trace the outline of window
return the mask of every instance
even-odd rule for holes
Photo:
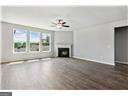
[[[39,51],[39,47],[40,39],[40,33],[38,32],[32,32],[31,30],[30,35],[30,42],[29,40],[30,46],[30,51]]]
[[[13,52],[19,53],[22,52],[50,52],[51,50],[51,34],[49,33],[44,33],[31,31],[27,30],[19,29],[14,29],[13,32]]]
[[[14,50],[12,51],[17,52],[26,52],[26,50],[27,46],[26,48],[27,42],[27,30],[17,29],[15,30],[14,28],[13,33],[13,40],[14,44],[13,42],[14,48],[13,46]]]
[[[41,39],[41,43],[42,47],[41,45],[42,51],[50,51],[52,49],[50,48],[51,44],[50,46],[51,38],[50,34],[42,33]]]

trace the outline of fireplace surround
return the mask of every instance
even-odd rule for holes
[[[72,50],[71,52],[72,46],[71,44],[56,44],[55,49],[55,57],[71,57],[72,55]]]

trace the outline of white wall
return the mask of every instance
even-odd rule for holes
[[[2,39],[1,36],[2,38],[1,34],[2,36],[1,31],[2,31],[1,28],[1,21],[0,24],[0,63],[1,61],[1,44]]]
[[[0,24],[0,90],[1,88],[1,72],[2,74],[1,69],[1,21]]]
[[[54,46],[55,44],[54,49],[55,49],[54,51],[56,54],[56,45],[59,44],[72,45],[72,50],[73,48],[73,31],[57,31],[55,32],[54,41]]]
[[[2,43],[1,45],[2,37],[1,34],[2,36],[1,31],[2,31],[1,28],[1,21],[0,23],[0,63],[1,61],[1,47]]]
[[[51,41],[56,45],[57,43],[66,44],[73,44],[73,53],[75,58],[80,58],[82,59],[94,61],[113,65],[114,63],[114,27],[127,25],[126,24],[126,20],[119,20],[121,21],[116,21],[108,23],[100,24],[98,25],[85,27],[78,30],[70,31],[58,31],[54,32],[36,28],[26,27],[21,25],[5,23],[2,23],[2,61],[9,61],[25,59],[38,58],[49,57],[53,56],[53,52],[49,53],[35,53],[17,54],[13,54],[12,49],[13,51],[12,42],[12,29],[15,28],[20,28],[38,31],[47,32],[52,33],[50,34],[55,35],[53,40]],[[54,45],[53,49],[53,51],[55,47]]]
[[[59,43],[64,44],[73,44],[73,32],[71,31],[56,31],[55,34],[55,38],[54,36],[55,43],[54,41],[55,44]]]
[[[75,30],[74,33],[74,57],[76,58],[80,58],[82,59],[94,61],[102,63],[114,65],[114,27],[121,26],[123,26],[127,24],[126,20],[122,20],[118,21],[115,21],[102,24],[91,26],[85,27],[78,30]]]
[[[5,62],[19,60],[29,59],[38,58],[49,57],[53,56],[54,48],[55,47],[52,47],[52,51],[51,52],[47,52],[33,53],[23,53],[13,54],[13,30],[12,32],[13,28],[17,28],[22,29],[20,28],[30,30],[32,31],[43,32],[51,33],[52,37],[52,42],[54,41],[53,38],[54,32],[52,31],[45,30],[37,28],[24,26],[16,24],[6,23],[7,22],[2,22],[2,62]],[[53,44],[52,46],[54,46]]]
[[[0,9],[0,91],[1,89],[1,78],[2,74],[1,69],[1,44],[2,46],[1,42],[2,38],[1,40],[1,23],[2,17],[1,10],[1,6]]]

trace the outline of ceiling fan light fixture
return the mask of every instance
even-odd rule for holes
[[[62,24],[57,24],[57,28],[61,29],[62,28]]]
[[[67,23],[62,20],[64,19],[58,19],[57,22],[52,22],[52,24],[53,24],[59,29],[61,29],[63,27],[69,27],[71,26],[65,25]]]

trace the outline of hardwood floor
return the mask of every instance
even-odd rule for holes
[[[128,69],[122,67],[120,70],[119,65],[115,67],[114,66],[102,64],[94,62],[77,59],[71,58],[50,58],[48,59],[44,59],[36,61],[31,61],[27,62],[27,61],[11,64],[2,64],[2,89],[8,89],[19,90],[17,89],[24,90],[37,90],[48,89],[69,90],[74,89],[72,90],[77,90],[82,89],[80,90],[91,89],[89,90],[97,89],[95,90],[100,89],[104,90],[107,89],[128,89]]]
[[[0,92],[0,96],[12,96],[12,92]]]

